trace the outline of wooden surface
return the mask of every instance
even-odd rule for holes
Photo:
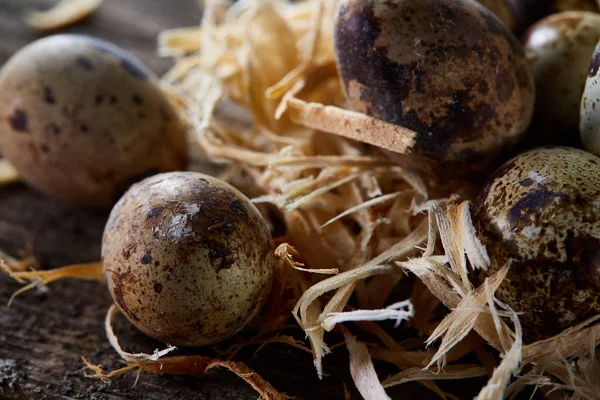
[[[15,399],[256,399],[257,395],[245,382],[226,371],[214,371],[203,377],[165,376],[143,374],[134,388],[135,374],[126,374],[107,383],[85,377],[81,370],[83,356],[109,370],[124,366],[104,337],[103,318],[112,300],[103,284],[77,281],[65,281],[50,285],[49,292],[34,291],[19,297],[9,309],[5,306],[11,294],[21,286],[0,274],[0,398]],[[92,211],[74,207],[48,198],[20,184],[0,188],[0,248],[15,254],[29,243],[45,269],[73,263],[99,260],[101,237],[107,212]],[[87,21],[65,30],[93,35],[116,43],[133,52],[160,75],[169,67],[170,60],[157,58],[154,51],[156,34],[163,29],[195,24],[201,16],[196,0],[106,0],[99,11]],[[254,358],[251,349],[239,356],[266,378],[279,390],[299,398],[314,399],[344,399],[344,382],[353,398],[360,398],[349,377],[347,353],[343,345],[337,348],[323,360],[327,376],[321,382],[317,379],[310,354],[283,345],[271,344]],[[0,0],[0,66],[14,51],[41,36],[20,20],[27,7],[47,8],[56,1],[38,0]],[[163,345],[147,338],[121,318],[115,326],[125,348],[136,351],[150,351]],[[411,400],[437,398],[431,392],[417,384],[406,384],[388,391],[393,398]],[[444,383],[456,389],[462,387],[466,398],[472,398],[483,381]],[[396,371],[381,365],[382,377]],[[328,335],[329,344],[341,341],[340,337]],[[206,354],[207,350],[199,349],[195,353]],[[295,332],[299,339],[304,339],[296,328]]]
[[[214,371],[204,377],[162,376],[143,374],[134,388],[135,374],[127,374],[108,383],[85,377],[82,372],[82,355],[110,370],[123,366],[104,336],[103,318],[112,300],[103,284],[77,281],[66,281],[51,285],[49,292],[34,291],[18,298],[10,308],[5,307],[10,296],[20,286],[2,274],[0,278],[0,398],[21,399],[257,399],[257,394],[244,382],[227,371]],[[19,184],[0,189],[0,249],[15,253],[31,241],[37,257],[45,268],[99,259],[101,237],[107,213],[78,208],[52,200]],[[90,34],[117,43],[137,55],[160,75],[172,62],[167,59],[161,59],[155,55],[155,37],[163,29],[195,24],[201,16],[196,0],[106,0],[97,13],[84,22],[64,31]],[[271,345],[255,359],[251,353],[245,356],[251,366],[268,378],[278,389],[303,398],[343,398],[342,376],[349,381],[345,351],[342,347],[331,359],[342,358],[327,369],[332,375],[321,382],[317,380],[310,355],[281,345]],[[41,35],[20,20],[27,7],[47,8],[56,2],[43,0],[0,0],[0,66],[16,51]],[[150,351],[163,345],[146,338],[123,320],[117,326],[126,347],[138,351]]]

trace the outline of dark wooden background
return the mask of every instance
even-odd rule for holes
[[[226,371],[216,370],[203,377],[165,376],[143,374],[134,388],[135,374],[122,375],[107,383],[83,376],[81,355],[109,370],[124,366],[104,337],[103,319],[112,299],[103,284],[77,281],[63,281],[51,285],[48,292],[33,291],[19,297],[10,308],[5,306],[12,293],[21,286],[0,273],[0,399],[256,399],[257,395],[245,382]],[[29,242],[44,269],[68,264],[99,260],[102,230],[108,213],[77,208],[46,197],[20,184],[0,188],[0,249],[15,254]],[[106,0],[101,8],[89,19],[64,31],[90,34],[113,42],[133,52],[160,75],[169,67],[172,61],[155,56],[156,35],[163,29],[196,24],[200,20],[201,11],[196,0]],[[310,354],[283,345],[271,344],[254,358],[251,349],[241,356],[279,390],[299,398],[312,399],[344,399],[344,382],[354,398],[360,398],[349,377],[347,353],[344,346],[337,347],[324,361],[327,376],[321,382],[317,379]],[[28,7],[48,8],[58,0],[0,0],[0,66],[22,46],[41,36],[20,19]],[[125,348],[136,351],[150,351],[163,345],[144,336],[124,320],[119,320],[116,327]],[[405,384],[388,392],[394,398],[408,400],[437,398],[431,392],[417,384]],[[450,383],[454,390],[463,386],[467,398],[472,398],[483,381]],[[339,337],[328,336],[329,344],[341,341]],[[395,372],[392,368],[383,374]]]

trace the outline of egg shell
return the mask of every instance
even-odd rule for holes
[[[536,84],[536,122],[541,125],[535,134],[540,136],[538,143],[543,144],[577,144],[578,136],[580,104],[591,58],[595,47],[600,37],[600,14],[587,12],[567,12],[549,16],[532,26],[525,38],[525,48],[532,67]]]
[[[593,55],[581,102],[580,115],[580,134],[585,149],[590,152],[596,155],[600,155],[600,42],[596,48]]]
[[[340,2],[335,29],[335,45],[338,67],[349,107],[388,122],[406,127],[418,133],[412,153],[443,161],[453,161],[486,163],[494,155],[517,141],[525,131],[531,119],[534,99],[533,80],[520,44],[499,19],[483,6],[471,0],[398,0],[392,1],[346,0]]]
[[[600,158],[579,149],[563,147],[547,147],[535,149],[520,155],[508,162],[492,176],[479,198],[474,213],[478,234],[489,253],[492,264],[490,271],[478,275],[478,284],[486,276],[490,276],[505,264],[510,257],[514,259],[507,276],[495,296],[519,312],[525,338],[529,341],[546,338],[600,313]]]
[[[0,151],[17,169],[22,178],[34,187],[50,195],[81,205],[106,207],[114,204],[131,183],[158,172],[184,169],[187,161],[186,127],[175,108],[159,87],[155,75],[140,61],[116,46],[101,40],[81,35],[55,35],[36,41],[20,50],[5,64],[0,73]]]
[[[154,176],[133,185],[112,210],[103,236],[102,255],[104,272],[114,301],[131,323],[151,337],[170,344],[185,346],[201,346],[213,344],[229,338],[246,326],[258,313],[269,295],[275,259],[271,237],[265,221],[257,210],[241,192],[224,182],[206,175],[193,172],[174,172]]]

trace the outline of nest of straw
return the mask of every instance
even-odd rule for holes
[[[411,135],[403,129],[346,109],[335,62],[332,28],[337,1],[308,0],[301,2],[269,1],[207,2],[201,26],[164,31],[160,37],[160,54],[176,58],[176,65],[164,76],[163,83],[179,97],[193,129],[195,142],[210,158],[225,162],[230,179],[243,174],[250,177],[256,204],[277,208],[287,228],[276,255],[295,271],[293,281],[298,297],[293,314],[310,341],[316,373],[322,375],[328,348],[328,332],[341,326],[350,355],[350,369],[357,388],[366,399],[387,399],[384,388],[417,380],[442,398],[453,398],[435,385],[437,380],[488,376],[488,382],[480,390],[477,399],[513,398],[531,384],[548,398],[595,399],[600,391],[600,366],[596,352],[600,329],[593,319],[549,339],[524,345],[518,314],[493,296],[510,267],[510,262],[478,288],[470,281],[471,270],[488,268],[490,262],[471,221],[468,199],[450,194],[473,192],[466,183],[456,183],[450,192],[422,176],[409,157],[400,164],[390,162],[359,132],[368,130],[379,145],[402,129],[404,138]],[[398,338],[376,322],[389,319],[413,327],[414,336]],[[393,299],[393,288],[409,275],[417,276],[408,299]],[[395,365],[397,373],[382,380],[373,366],[373,358]],[[389,140],[385,148],[402,152],[408,144]],[[471,352],[479,362],[468,365],[454,363]],[[361,341],[362,330],[377,338],[368,343]],[[443,304],[446,313],[432,312]]]

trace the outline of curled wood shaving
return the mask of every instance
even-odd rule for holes
[[[489,308],[491,311],[497,331],[502,339],[504,336],[500,318],[495,306],[495,302],[507,311],[515,327],[515,339],[511,347],[502,356],[503,359],[499,366],[495,369],[491,378],[483,389],[481,390],[476,398],[478,400],[494,400],[504,398],[506,389],[510,382],[510,378],[520,370],[522,343],[522,332],[520,323],[517,314],[509,307],[495,299],[493,293],[494,289],[491,287],[490,283],[487,279],[484,284]],[[502,342],[504,343],[510,339],[506,338]]]
[[[0,185],[4,185],[8,184],[13,183],[19,180],[19,175],[15,168],[3,157],[0,161]]]
[[[332,269],[315,269],[303,268],[305,264],[295,261],[294,261],[293,257],[297,257],[298,253],[293,247],[286,243],[283,243],[275,250],[275,254],[287,265],[292,268],[299,271],[314,273],[319,274],[338,274],[340,270],[336,268]]]
[[[201,31],[199,27],[191,27],[179,28],[162,31],[158,37],[158,55],[164,57],[171,56],[176,57],[180,57],[199,50],[201,46],[202,40]]]
[[[350,369],[353,380],[360,393],[365,399],[380,400],[389,400],[390,398],[386,393],[377,376],[371,358],[365,345],[357,340],[350,334],[346,331],[344,336],[350,356]]]
[[[471,266],[475,269],[479,269],[488,270],[490,263],[490,259],[485,247],[477,237],[476,232],[471,219],[468,202],[462,202],[457,211],[458,225],[458,231],[461,236],[463,246]]]
[[[317,45],[319,42],[319,36],[321,31],[323,12],[323,2],[320,1],[316,3],[316,7],[310,19],[310,23],[309,32],[307,36],[308,40],[305,53],[304,60],[288,73],[278,82],[274,85],[266,89],[265,94],[266,98],[276,98],[280,97],[294,85],[294,82],[303,76],[313,63],[317,50]]]
[[[314,285],[306,291],[304,293],[295,307],[294,312],[302,326],[308,326],[312,325],[301,321],[306,321],[306,311],[309,305],[320,296],[327,292],[349,284],[355,281],[364,279],[368,277],[391,272],[394,267],[386,264],[395,258],[401,257],[414,249],[414,247],[426,240],[424,232],[425,224],[420,224],[421,229],[418,229],[412,234],[384,253],[375,258],[365,265],[345,272],[325,280]]]
[[[444,363],[444,355],[470,332],[474,328],[481,312],[486,312],[481,308],[487,301],[485,286],[479,288],[471,294],[466,295],[459,304],[438,326],[428,339],[427,343],[430,344],[439,338],[442,338],[442,342],[439,347],[436,354],[430,362],[428,367],[437,362],[442,367]],[[505,266],[489,280],[491,286],[493,291],[497,289],[505,277],[509,266]]]
[[[105,329],[107,337],[111,345],[119,355],[123,359],[129,363],[141,363],[147,361],[156,361],[166,355],[177,349],[176,347],[168,345],[166,349],[160,350],[156,349],[153,354],[139,353],[131,353],[124,351],[120,345],[117,337],[114,332],[112,325],[112,321],[119,311],[119,309],[113,304],[108,309],[105,320]]]
[[[106,380],[110,378],[135,369],[142,371],[160,374],[170,374],[203,375],[213,368],[220,367],[226,368],[247,382],[265,399],[277,400],[288,399],[289,397],[279,392],[274,388],[258,374],[252,370],[244,362],[224,361],[214,357],[196,356],[174,356],[164,357],[177,349],[171,345],[162,350],[155,350],[153,354],[139,353],[130,353],[123,350],[112,328],[112,321],[118,312],[118,308],[114,304],[109,308],[105,321],[105,326],[107,337],[115,350],[128,364],[126,367],[107,373],[102,370],[101,366],[94,365],[84,358],[84,362],[87,368],[93,372],[93,376]]]
[[[78,264],[50,270],[40,271],[26,271],[16,272],[11,269],[0,259],[0,267],[10,276],[20,283],[30,282],[15,292],[11,297],[9,301],[9,306],[17,296],[34,288],[39,285],[46,285],[57,280],[69,278],[93,281],[104,281],[104,277],[102,267],[102,263],[98,262],[82,264]]]
[[[50,9],[45,11],[33,10],[28,10],[24,17],[25,22],[37,29],[41,31],[50,31],[60,29],[80,21],[86,18],[95,12],[101,5],[104,0],[61,0],[55,6]]]
[[[0,270],[10,275],[15,273],[24,272],[28,270],[35,269],[40,266],[37,260],[34,256],[27,256],[22,259],[17,259],[6,253],[0,250]],[[14,277],[12,277],[21,283],[25,282]]]
[[[556,361],[574,357],[584,356],[588,354],[590,350],[590,339],[595,346],[600,345],[600,326],[597,322],[600,318],[600,316],[595,316],[553,337],[523,346],[523,363],[535,363],[545,367],[550,365]]]
[[[348,215],[364,209],[385,203],[396,198],[403,193],[397,192],[381,196],[364,202],[347,210],[326,222],[322,227],[326,227],[332,223],[341,219]]]
[[[322,320],[321,325],[326,331],[330,331],[334,328],[336,324],[347,322],[366,321],[396,320],[395,327],[397,328],[401,322],[408,319],[414,315],[414,310],[411,301],[407,300],[390,305],[384,309],[376,310],[360,310],[345,312],[336,312],[325,314]]]
[[[465,379],[477,377],[486,375],[486,370],[480,366],[472,365],[462,365],[458,364],[456,365],[448,366],[443,369],[435,371],[428,370],[424,370],[420,368],[409,368],[386,379],[381,384],[386,388],[413,381],[428,380],[444,380]]]
[[[306,290],[294,308],[294,316],[310,338],[318,374],[322,375],[321,359],[329,351],[323,340],[324,331],[319,322],[321,315],[317,310],[316,299],[326,292],[346,286],[349,291],[340,295],[340,299],[347,300],[354,287],[355,282],[371,276],[392,272],[393,267],[389,265],[382,265],[411,252],[414,248],[425,240],[426,236],[425,231],[426,226],[423,222],[413,233],[385,252],[376,257],[363,266],[345,272],[327,279],[314,285]],[[328,312],[342,311],[332,309]]]

